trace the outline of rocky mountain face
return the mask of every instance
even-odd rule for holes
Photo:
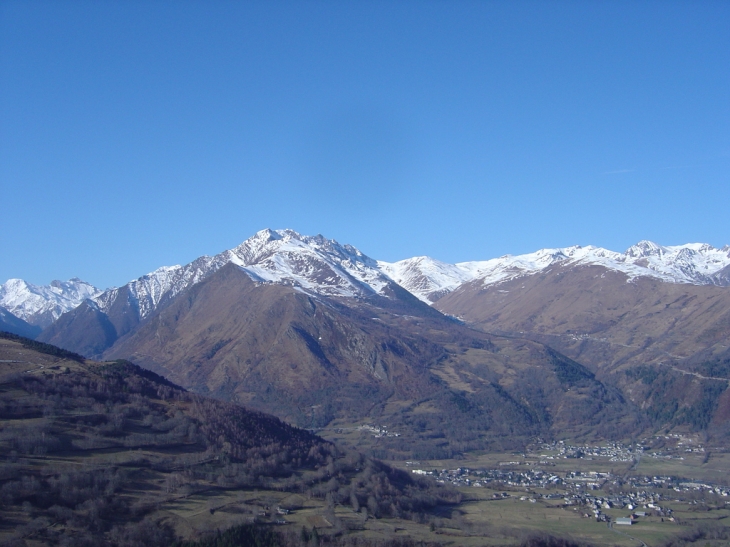
[[[333,296],[362,297],[382,290],[391,281],[378,271],[376,262],[349,245],[342,245],[321,236],[303,236],[291,230],[262,230],[235,248],[211,257],[204,256],[185,266],[164,267],[131,282],[120,289],[109,290],[93,299],[100,310],[106,313],[120,300],[126,301],[137,308],[138,319],[144,319],[158,307],[227,264],[239,266],[254,281],[268,283],[275,283],[294,286],[317,294]]]
[[[721,388],[730,325],[728,278],[730,251],[696,243],[668,248],[644,241],[621,253],[593,247],[546,249],[527,255],[451,265],[424,256],[393,263],[375,261],[352,247],[318,236],[303,236],[290,230],[263,230],[234,249],[181,266],[164,267],[118,288],[94,294],[47,326],[38,339],[90,356],[130,359],[188,388],[270,412],[301,426],[347,425],[374,419],[409,433],[381,442],[389,450],[442,456],[465,449],[508,444],[531,435],[614,437],[630,434],[651,423],[705,429],[721,424],[726,390]]]
[[[184,266],[162,267],[120,288],[110,289],[87,299],[73,314],[64,317],[48,328],[41,336],[42,340],[63,345],[71,344],[80,352],[87,355],[99,355],[118,339],[127,334],[159,308],[174,300],[177,296],[228,264],[236,265],[255,283],[291,286],[308,294],[345,297],[358,299],[375,294],[386,294],[395,284],[379,271],[376,262],[349,245],[344,246],[320,236],[303,236],[290,230],[262,230],[237,247],[212,257],[204,256]],[[74,339],[76,331],[82,333],[79,340]],[[93,318],[93,326],[88,322]]]
[[[690,357],[700,350],[725,349],[730,332],[730,289],[713,285],[695,285],[663,282],[651,277],[629,278],[626,274],[597,265],[578,266],[558,265],[549,271],[524,276],[489,285],[476,281],[465,284],[438,301],[435,306],[446,313],[457,315],[473,325],[490,332],[515,333],[548,339],[553,346],[565,349],[591,367],[610,370],[635,360],[639,355],[642,362],[653,363]]]

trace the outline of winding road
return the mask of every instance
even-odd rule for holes
[[[684,370],[668,364],[660,362],[659,365],[667,367],[679,373],[686,375],[692,375],[698,378],[705,380],[711,380],[724,381],[730,383],[730,379],[726,378],[718,377],[712,377],[704,376],[698,373]]]

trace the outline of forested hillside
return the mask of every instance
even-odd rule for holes
[[[0,468],[0,538],[9,542],[31,540],[50,545],[139,545],[169,545],[176,537],[198,533],[168,509],[174,504],[211,495],[237,491],[284,491],[322,500],[324,508],[344,504],[375,517],[388,516],[415,518],[439,504],[459,501],[456,492],[410,476],[354,452],[346,452],[308,432],[290,426],[271,416],[191,394],[162,378],[125,361],[98,363],[36,351],[37,343],[14,336],[0,337],[0,452],[3,462]]]

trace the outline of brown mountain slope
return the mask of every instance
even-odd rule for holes
[[[533,435],[564,437],[578,435],[610,437],[637,430],[637,416],[616,391],[603,385],[587,369],[538,343],[487,335],[458,324],[394,287],[393,297],[364,300],[315,297],[288,286],[253,282],[246,273],[231,264],[183,293],[106,351],[105,358],[127,358],[199,392],[247,404],[302,426],[315,427],[330,423],[351,424],[373,421],[399,429],[402,435],[380,443],[399,452],[442,455],[504,442],[516,445]]]
[[[205,281],[194,286],[105,353],[106,358],[128,355],[137,362],[195,390],[264,407],[270,404],[281,413],[281,404],[291,407],[290,419],[299,412],[287,398],[279,400],[278,394],[296,391],[316,400],[334,388],[346,385],[352,388],[352,394],[342,394],[340,402],[353,407],[360,391],[384,390],[386,394],[397,391],[403,396],[419,395],[428,383],[422,378],[425,367],[410,365],[436,359],[442,350],[431,343],[409,344],[390,335],[383,323],[373,320],[363,328],[357,328],[339,311],[318,299],[283,285],[254,283],[249,276],[234,265],[228,265]],[[305,414],[310,414],[308,401],[304,401]]]
[[[727,347],[730,333],[730,290],[723,287],[668,283],[648,278],[637,278],[629,282],[624,274],[596,266],[565,268],[558,266],[545,273],[527,276],[484,288],[479,282],[469,283],[439,300],[436,305],[439,310],[458,316],[486,331],[520,333],[543,337],[557,348],[587,365],[599,369],[611,368],[629,362],[651,363],[674,358],[686,358],[709,348],[721,349]]]
[[[42,342],[56,345],[60,345],[89,357],[101,356],[103,352],[114,344],[117,339],[134,329],[139,323],[138,306],[130,296],[128,286],[124,286],[118,290],[118,296],[107,313],[102,312],[90,303],[84,302],[75,309],[62,315],[53,323],[44,329],[35,339]]]
[[[682,373],[720,357],[730,345],[730,289],[723,287],[668,283],[648,278],[637,278],[629,282],[624,274],[596,266],[572,268],[557,266],[547,272],[526,276],[486,287],[479,282],[466,284],[438,301],[434,306],[446,313],[452,314],[485,331],[505,333],[544,342],[586,365],[602,379],[621,387],[629,398],[646,409],[659,422],[703,404],[708,396],[701,377]],[[635,372],[640,367],[649,367],[667,378],[650,389],[656,379],[655,375]],[[657,408],[652,409],[647,397],[656,402]],[[703,413],[716,411],[704,409]]]

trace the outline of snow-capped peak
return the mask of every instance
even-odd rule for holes
[[[342,245],[321,235],[313,236],[304,236],[292,230],[265,230],[259,232],[239,246],[228,252],[231,261],[249,273],[254,279],[271,282],[283,282],[292,283],[306,290],[332,296],[360,296],[374,292],[380,292],[389,280],[378,270],[376,261],[368,257],[350,245]]]
[[[472,278],[469,272],[462,269],[457,265],[445,263],[426,256],[422,256],[403,260],[393,263],[378,261],[378,267],[394,281],[425,302],[431,303],[444,294],[453,290],[464,282]]]
[[[102,292],[92,285],[77,278],[73,278],[67,281],[54,280],[49,285],[41,286],[32,284],[20,279],[10,279],[4,284],[0,286],[0,305],[17,317],[31,324],[44,327],[50,324],[64,313],[73,309],[85,300],[96,297]]]
[[[631,247],[624,254],[593,246],[541,250],[528,255],[481,263],[481,273],[477,277],[483,278],[486,283],[498,282],[511,277],[541,270],[557,262],[580,265],[598,265],[625,273],[630,279],[643,276],[653,277],[669,282],[699,284],[720,284],[713,276],[725,267],[730,265],[730,258],[726,253],[707,244],[694,243],[677,246],[662,246],[645,240]],[[466,263],[472,265],[480,263]]]
[[[624,253],[627,257],[634,258],[640,258],[644,257],[657,256],[661,257],[665,252],[665,248],[653,242],[647,240],[643,240],[632,246]]]
[[[304,236],[292,230],[274,230],[266,229],[258,232],[236,247],[212,257],[204,256],[184,266],[177,265],[160,268],[127,284],[128,296],[136,304],[140,318],[145,318],[161,304],[229,263],[237,265],[257,282],[288,284],[311,293],[332,296],[354,297],[381,292],[390,280],[378,270],[376,262],[350,245],[343,245],[322,236]],[[102,311],[108,311],[125,288],[110,289],[94,300]]]

